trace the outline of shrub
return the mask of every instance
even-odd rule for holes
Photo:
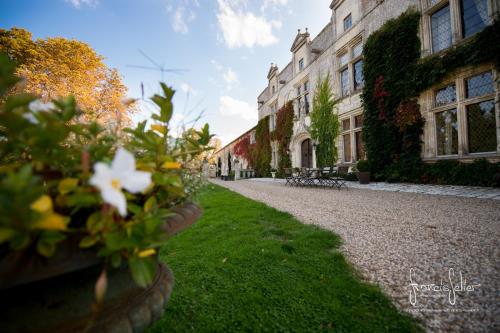
[[[211,137],[207,124],[199,131],[192,129],[175,139],[169,135],[169,124],[173,111],[172,99],[174,91],[161,82],[162,95],[154,95],[151,100],[158,106],[158,114],[153,114],[151,128],[146,130],[146,121],[141,122],[134,128],[128,128],[120,136],[105,130],[95,122],[84,123],[78,118],[79,112],[73,97],[63,98],[45,104],[32,95],[11,95],[3,99],[5,92],[12,88],[17,79],[14,75],[14,66],[5,55],[0,54],[0,244],[4,251],[24,251],[23,255],[40,255],[49,258],[59,251],[58,244],[68,236],[76,237],[81,248],[92,248],[98,257],[102,257],[106,266],[118,267],[125,260],[136,282],[143,287],[153,280],[157,266],[155,257],[156,249],[165,242],[168,236],[161,229],[172,207],[189,199],[199,185],[198,177],[188,177],[181,167],[207,150]]]
[[[359,162],[358,160],[356,167],[358,171],[363,172],[368,172],[371,170],[371,166],[369,161],[367,160],[360,160]]]

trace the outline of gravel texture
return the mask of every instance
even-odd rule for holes
[[[285,186],[282,182],[261,182],[249,180],[229,181],[211,180],[216,184],[226,187],[248,197],[292,214],[304,223],[319,225],[340,235],[344,243],[341,249],[365,279],[379,285],[393,300],[397,307],[423,320],[423,324],[429,332],[500,332],[500,205],[498,200],[359,189],[340,190],[320,188],[301,188]],[[446,288],[457,288],[456,292],[451,292]],[[410,295],[415,296],[412,300],[416,305],[410,303]],[[424,289],[431,284],[432,291]],[[412,281],[419,286],[411,286]]]

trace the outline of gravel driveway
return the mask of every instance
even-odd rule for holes
[[[340,235],[344,243],[342,250],[364,278],[379,285],[393,300],[395,305],[421,319],[429,332],[500,332],[500,204],[498,200],[354,189],[340,191],[332,189],[288,187],[280,183],[259,182],[250,180],[228,181],[213,180],[214,184],[222,185],[250,198],[263,202],[280,210],[289,212],[305,223],[318,225]]]

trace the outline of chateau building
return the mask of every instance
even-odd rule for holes
[[[312,102],[315,86],[319,79],[329,75],[335,97],[340,99],[337,109],[340,123],[340,134],[338,140],[339,164],[350,165],[366,157],[361,133],[363,125],[363,111],[361,92],[364,84],[362,50],[367,38],[388,20],[396,17],[411,8],[418,10],[421,14],[419,29],[422,57],[438,53],[463,42],[493,22],[493,18],[499,14],[500,0],[335,0],[330,3],[331,19],[317,36],[311,39],[309,32],[299,30],[291,46],[291,60],[281,71],[277,64],[271,64],[267,75],[268,85],[258,96],[258,120],[269,116],[270,131],[274,130],[276,123],[276,112],[288,101],[294,101],[294,119],[293,134],[289,148],[293,167],[316,167],[314,146],[308,130],[310,123],[309,114],[312,110]],[[499,74],[492,63],[461,68],[443,81],[420,95],[418,101],[425,124],[423,138],[422,159],[427,162],[442,159],[468,160],[484,157],[492,161],[500,161],[500,109]],[[278,167],[278,145],[274,141],[271,145],[272,151],[272,167]]]

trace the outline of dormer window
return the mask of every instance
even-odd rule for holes
[[[272,87],[272,94],[274,94],[276,89],[275,88],[274,84]]]
[[[304,68],[304,60],[302,57],[299,61],[298,66],[299,64],[299,71],[302,71]]]
[[[350,13],[347,17],[345,17],[343,21],[344,31],[347,31],[350,27],[351,29],[352,23],[352,17]]]

